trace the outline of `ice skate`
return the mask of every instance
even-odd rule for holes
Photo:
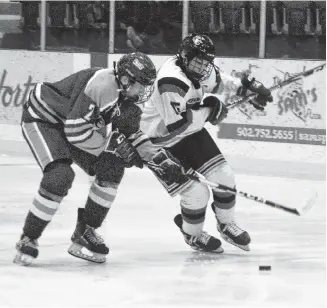
[[[104,263],[106,260],[106,256],[109,252],[109,248],[105,245],[103,240],[95,231],[95,229],[84,223],[83,219],[84,209],[78,209],[78,220],[76,228],[71,238],[72,242],[68,250],[69,253],[74,256],[82,259],[97,263]]]
[[[37,258],[38,254],[38,244],[37,240],[30,239],[30,238],[23,234],[20,239],[17,243],[16,245],[17,253],[13,261],[14,263],[26,266],[30,265],[35,258]]]
[[[249,235],[246,231],[242,229],[233,221],[231,223],[225,224],[221,223],[216,216],[217,222],[217,229],[220,233],[222,238],[229,243],[241,249],[246,251],[250,251],[250,249],[249,245],[251,241],[251,239]],[[212,209],[215,214],[215,207],[212,203]]]
[[[182,226],[183,221],[182,218],[181,214],[178,214],[174,219],[175,224],[178,226],[184,237],[185,242],[193,249],[205,252],[217,253],[221,253],[225,250],[221,247],[221,241],[218,239],[214,237],[203,231],[202,232],[199,236],[193,236],[188,234],[183,231]]]
[[[217,229],[220,233],[222,238],[229,243],[241,249],[246,251],[250,251],[250,249],[249,245],[251,240],[249,234],[245,231],[238,227],[236,223],[234,222],[227,224],[220,223],[217,218]]]

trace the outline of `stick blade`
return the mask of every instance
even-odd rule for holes
[[[301,214],[298,209],[294,208],[285,208],[287,207],[283,208],[284,211],[294,214],[300,216]]]
[[[316,202],[316,200],[318,196],[317,192],[313,192],[311,196],[305,203],[302,207],[298,209],[299,215],[303,215],[310,211],[312,207],[313,207]]]

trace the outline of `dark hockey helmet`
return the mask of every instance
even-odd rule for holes
[[[215,47],[212,41],[208,36],[200,34],[193,33],[185,37],[180,46],[179,50],[178,55],[182,68],[188,77],[197,81],[202,81],[208,78],[210,75],[214,65],[213,63],[215,55]]]
[[[136,82],[140,83],[144,88],[139,92],[137,96],[133,97],[136,103],[142,103],[148,100],[153,92],[153,86],[156,76],[156,70],[155,66],[151,60],[148,56],[140,52],[133,52],[135,53],[130,53],[123,56],[118,61],[115,69],[115,73],[119,83],[123,90],[128,96],[128,92],[133,84]]]

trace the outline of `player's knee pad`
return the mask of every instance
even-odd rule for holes
[[[206,185],[202,183],[197,182],[193,182],[192,185],[185,190],[180,194],[181,196],[181,205],[182,207],[194,210],[198,210],[206,207],[210,197],[210,192]]]
[[[99,183],[112,183],[119,184],[121,181],[123,177],[125,168],[124,169],[124,165],[122,162],[116,155],[111,155],[109,152],[108,155],[102,155],[93,167],[95,172],[96,178]]]
[[[213,169],[209,175],[207,177],[208,180],[216,182],[230,187],[234,187],[236,185],[235,180],[235,176],[233,171],[229,165],[225,162],[226,163],[221,164]]]
[[[96,174],[96,177],[99,183],[101,183],[101,186],[109,186],[111,182],[112,183],[115,183],[113,184],[118,185],[121,181],[123,177],[124,173],[124,168],[118,168],[114,167],[114,168],[104,170]]]
[[[40,187],[55,195],[63,197],[67,195],[68,192],[72,185],[75,175],[74,171],[71,167],[71,161],[55,161],[48,165],[44,172]]]
[[[216,182],[227,186],[233,188],[236,186],[234,173],[228,164],[224,163],[216,167],[210,174],[207,178],[210,181]],[[231,209],[235,206],[236,198],[235,194],[229,192],[223,191],[225,190],[213,189],[213,195],[214,203],[212,204],[216,207],[213,207],[214,211],[217,212],[217,208],[220,209]]]
[[[235,177],[234,173],[230,166],[226,163],[223,163],[212,170],[212,171],[207,177],[208,180],[214,182],[225,185],[232,188],[236,186]]]

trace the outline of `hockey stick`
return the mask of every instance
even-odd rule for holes
[[[245,192],[237,190],[238,189],[233,188],[207,180],[204,176],[195,174],[197,175],[186,175],[191,179],[198,182],[201,182],[212,188],[219,189],[232,193],[236,195],[239,195],[251,200],[267,205],[274,208],[279,209],[292,214],[300,216],[304,214],[312,208],[315,202],[316,196],[317,198],[316,192],[300,209],[291,208],[285,205],[280,204],[274,201],[266,200],[262,197],[254,196]]]
[[[266,205],[274,208],[279,209],[292,214],[300,216],[304,214],[310,210],[313,206],[318,195],[315,193],[298,209],[292,208],[278,203],[273,201],[267,200],[262,197],[255,196],[250,194],[246,192],[240,191],[234,188],[229,187],[225,185],[209,181],[201,174],[197,173],[192,175],[188,174],[186,175],[189,179],[206,184],[208,186],[211,188],[220,189],[243,197]],[[163,169],[152,161],[151,162],[143,161],[153,172],[154,170],[163,172]]]
[[[303,77],[306,77],[313,74],[314,73],[320,71],[324,68],[326,64],[325,63],[323,64],[311,69],[295,75],[273,86],[268,89],[272,91],[285,86],[291,83],[295,82],[299,80]],[[243,103],[247,102],[251,99],[255,97],[258,93],[253,93],[247,96],[243,97],[242,97],[229,104],[225,104],[227,109],[231,109]]]

